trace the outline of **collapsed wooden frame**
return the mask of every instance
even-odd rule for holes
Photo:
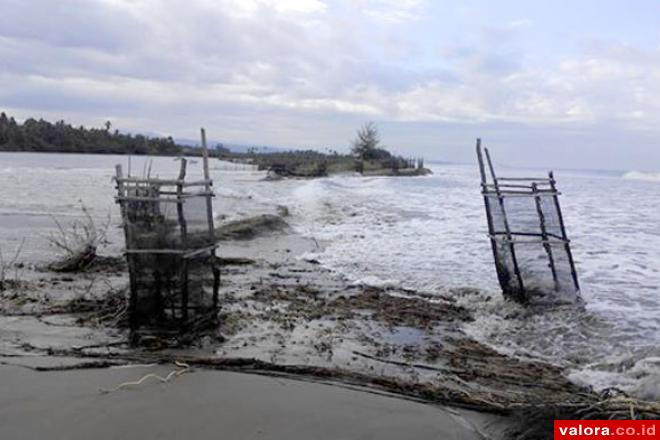
[[[505,296],[525,304],[537,296],[549,296],[547,290],[562,293],[566,297],[579,300],[579,283],[561,210],[553,172],[549,172],[547,177],[497,177],[487,147],[482,152],[481,139],[477,139],[476,149],[481,179],[481,186],[487,218],[489,235],[497,272],[498,280]],[[518,255],[523,246],[539,246],[543,248],[547,261],[547,269],[537,263],[539,256],[522,260]],[[512,212],[510,200],[515,198],[534,199],[535,215],[522,212]],[[525,227],[513,228],[510,216],[527,214]],[[547,279],[547,275],[551,275],[551,284],[550,288],[538,280]],[[490,179],[486,172],[487,163]]]

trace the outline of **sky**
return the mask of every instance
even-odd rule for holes
[[[194,139],[203,125],[212,139],[227,143],[348,150],[357,129],[367,121],[376,122],[384,145],[398,154],[423,156],[428,160],[473,162],[475,138],[480,137],[502,164],[521,166],[660,171],[660,3],[656,0],[453,1],[397,0],[0,0],[0,109],[21,120],[32,117],[100,127],[107,119],[119,130]]]

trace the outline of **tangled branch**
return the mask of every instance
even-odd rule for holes
[[[83,214],[83,219],[74,221],[67,230],[55,217],[52,217],[57,229],[57,233],[52,234],[49,238],[49,243],[60,251],[60,256],[53,262],[49,265],[49,269],[59,272],[71,272],[85,269],[94,260],[98,246],[105,243],[107,230],[110,223],[110,215],[108,214],[107,221],[98,227],[85,205],[81,203],[81,210]]]

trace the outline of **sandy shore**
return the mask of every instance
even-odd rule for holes
[[[377,373],[366,356],[358,361],[353,351],[362,345],[342,346],[341,339],[375,338],[351,324],[364,321],[337,315],[350,312],[326,309],[317,300],[358,293],[362,287],[348,285],[341,277],[323,269],[313,260],[313,254],[322,244],[290,232],[281,221],[271,229],[258,227],[255,234],[236,234],[236,224],[230,226],[219,252],[224,261],[221,296],[224,300],[220,328],[189,346],[168,345],[157,351],[128,348],[128,334],[121,306],[113,300],[126,294],[127,272],[120,255],[103,258],[85,272],[61,274],[38,268],[22,270],[21,282],[0,293],[0,438],[102,439],[127,438],[235,438],[304,439],[371,438],[484,438],[484,433],[506,425],[501,417],[415,401],[393,397],[385,387],[362,388],[360,373],[399,376],[397,364],[381,364]],[[162,364],[169,355],[174,360],[262,360],[266,365],[323,368],[327,377],[319,377],[311,370],[291,375],[305,381],[289,379],[267,367],[258,374],[277,374],[273,377],[216,370],[218,366],[196,366],[165,384],[152,376],[137,386],[128,386],[110,393],[100,392],[154,373],[164,378],[176,368],[173,363]],[[309,296],[309,304],[302,310],[300,301],[289,301],[304,292]],[[422,332],[401,333],[409,343]],[[151,357],[161,365],[142,366]],[[295,294],[287,299],[285,291]]]
[[[222,273],[220,327],[182,345],[180,341],[155,339],[143,348],[129,347],[126,320],[127,271],[121,255],[103,257],[82,273],[60,274],[39,269],[23,270],[22,279],[0,295],[0,438],[135,438],[203,438],[229,431],[236,438],[477,438],[476,430],[495,438],[509,425],[507,415],[537,404],[584,403],[586,391],[568,381],[560,368],[535,360],[525,360],[501,354],[465,335],[460,325],[475,318],[460,304],[476,293],[466,289],[445,297],[420,291],[353,285],[338,274],[322,268],[313,255],[323,244],[296,234],[282,222],[270,220],[249,232],[232,223],[221,243]],[[165,378],[177,360],[194,368],[167,384],[144,384],[104,395],[97,390],[140,379],[152,370],[133,367],[145,363],[161,364],[155,371]],[[387,393],[417,402],[387,398],[370,393]],[[269,377],[230,373],[225,370],[273,376]],[[290,377],[318,383],[290,382]],[[347,385],[364,391],[346,391]]]
[[[99,388],[112,388],[150,373],[166,376],[173,369],[167,366],[96,369],[91,370],[39,373],[15,366],[3,366],[0,370],[0,438],[7,439],[85,440],[90,439],[204,439],[215,438],[238,439],[418,439],[483,439],[470,420],[487,421],[481,416],[360,391],[312,383],[238,373],[198,370],[185,373],[168,383],[161,383],[151,377],[140,385],[100,394]]]

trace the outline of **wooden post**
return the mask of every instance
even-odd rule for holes
[[[184,210],[183,203],[177,203],[177,210],[178,220],[180,227],[182,248],[187,250],[187,226],[186,219],[184,214]],[[183,195],[183,183],[185,179],[186,173],[186,167],[187,163],[186,159],[182,157],[180,164],[180,171],[178,176],[177,191],[177,202],[184,202]]]
[[[552,249],[550,244],[548,241],[548,236],[545,221],[545,216],[543,212],[542,205],[537,185],[534,181],[531,186],[535,201],[537,212],[539,219],[540,228],[543,241],[543,246],[545,249],[549,259],[549,266],[551,270],[554,284],[554,288],[557,293],[560,289],[555,266]]]
[[[500,264],[500,258],[497,249],[496,231],[495,230],[492,214],[492,208],[490,204],[490,199],[488,195],[488,185],[481,145],[481,140],[479,137],[477,140],[476,148],[480,171],[482,192],[486,209],[487,220],[492,250],[496,267],[496,271],[500,285],[504,288],[508,285],[508,281],[510,277],[507,269]]]
[[[164,310],[165,309],[162,290],[163,290],[163,285],[160,274],[157,268],[153,271],[154,289],[156,316],[156,322],[160,325],[163,323],[165,315]]]
[[[206,138],[206,134],[204,128],[201,128],[202,151],[203,153],[203,169],[205,182],[205,190],[209,195],[206,196],[207,208],[207,215],[209,231],[209,238],[215,243],[215,238],[213,217],[211,197],[212,187],[211,189],[210,175],[208,161],[208,152]]]
[[[177,190],[177,213],[181,236],[181,248],[186,251],[188,247],[187,238],[187,225],[184,211],[183,184],[186,174],[186,159],[182,157],[181,159],[180,170],[178,177]],[[188,280],[188,266],[187,261],[184,257],[181,262],[180,272],[181,290],[181,317],[182,325],[185,329],[188,323],[188,305],[189,301]]]
[[[504,198],[500,191],[499,185],[489,153],[488,149],[485,147],[485,152],[490,172],[502,212],[503,220],[504,225],[514,267],[515,274],[517,278],[520,290],[518,294],[518,299],[523,302],[527,300],[524,296],[524,286],[522,277],[519,268],[516,256],[515,249],[506,213],[504,202]]]
[[[208,180],[209,178],[208,157],[208,153],[206,135],[205,130],[206,129],[202,128],[200,129],[201,133],[202,150],[203,158],[203,164],[204,178]]]
[[[205,185],[205,191],[209,194],[205,196],[207,208],[207,217],[209,232],[209,238],[212,244],[216,243],[211,197],[212,191],[210,180],[210,175],[208,163],[208,150],[205,129],[201,127],[201,136],[203,160],[203,164],[204,178],[207,183]],[[213,289],[213,307],[216,311],[218,307],[218,294],[220,282],[220,271],[217,267],[215,249],[211,249],[211,258],[212,270],[214,278]]]
[[[496,267],[496,271],[500,285],[503,286],[506,284],[506,278],[500,264],[497,249],[497,245],[489,198],[487,194],[487,180],[481,147],[481,139],[477,137],[476,149],[481,179],[481,185],[486,211],[489,235],[493,254]]]
[[[566,233],[564,224],[563,217],[558,198],[555,182],[554,175],[551,170],[548,174],[550,186],[553,192],[553,197],[556,209],[561,230],[562,237],[564,241],[565,245],[565,249],[567,253],[568,258],[571,269],[571,273],[574,283],[576,290],[579,292],[580,289],[577,274],[574,263],[570,246],[570,243]]]
[[[126,252],[127,263],[129,271],[129,285],[130,291],[128,311],[129,315],[129,327],[132,333],[137,329],[137,318],[136,314],[137,308],[137,283],[135,271],[135,255]],[[120,206],[120,211],[122,218],[125,240],[126,249],[132,249],[132,237],[128,215],[126,207],[120,197],[127,196],[123,181],[123,173],[121,164],[117,164],[115,168],[118,194],[119,195],[118,202]]]

